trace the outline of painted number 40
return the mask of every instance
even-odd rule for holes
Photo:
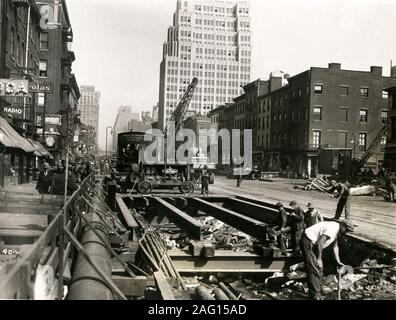
[[[15,255],[20,253],[15,249],[6,249],[6,248],[2,250],[1,253],[3,255]]]

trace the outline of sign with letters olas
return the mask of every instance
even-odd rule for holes
[[[29,82],[29,90],[30,92],[43,93],[51,93],[53,92],[53,88],[52,84],[46,83]]]
[[[29,92],[29,84],[28,80],[16,79],[0,79],[0,96],[28,96]]]

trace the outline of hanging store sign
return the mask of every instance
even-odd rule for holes
[[[7,106],[3,108],[4,114],[6,114],[10,116],[22,117],[23,115],[23,107],[18,106],[14,106],[10,107],[11,106]]]
[[[52,84],[46,83],[29,82],[29,90],[30,92],[39,93],[51,93],[53,92],[53,88]]]
[[[29,84],[28,80],[14,79],[0,79],[0,96],[28,96],[29,92]]]

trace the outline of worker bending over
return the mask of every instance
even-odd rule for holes
[[[321,291],[322,287],[321,283],[323,274],[322,250],[328,248],[332,248],[335,260],[338,266],[339,267],[343,266],[339,256],[338,237],[343,236],[348,231],[354,231],[354,224],[348,219],[340,221],[328,221],[320,222],[306,229],[302,236],[301,243],[301,247],[303,254],[308,281],[308,286],[311,299],[317,300],[321,300]]]

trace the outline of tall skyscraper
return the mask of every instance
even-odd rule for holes
[[[80,120],[84,125],[93,127],[96,134],[96,146],[98,146],[99,119],[100,96],[100,92],[96,91],[94,86],[81,86],[80,89],[81,97],[79,101],[78,109],[80,112]]]
[[[113,151],[115,152],[117,148],[118,138],[118,134],[129,131],[128,124],[130,120],[134,120],[139,121],[140,119],[140,115],[141,114],[132,112],[132,107],[128,106],[120,106],[117,115],[113,128]]]
[[[163,46],[163,59],[160,65],[159,107],[159,127],[163,128],[191,81],[193,77],[197,77],[199,82],[189,109],[190,113],[206,115],[209,111],[217,106],[232,102],[233,98],[243,93],[242,86],[250,82],[250,69],[251,55],[249,6],[247,1],[195,0],[186,1],[178,0],[176,12],[173,17],[173,25],[168,28],[167,39]]]

